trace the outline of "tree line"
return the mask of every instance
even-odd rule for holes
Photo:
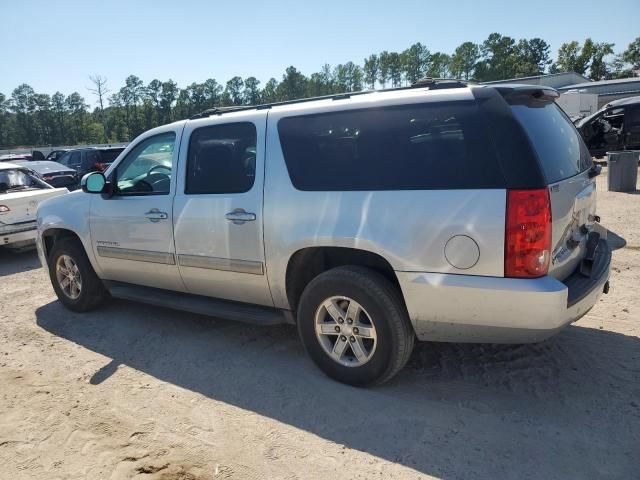
[[[383,51],[369,56],[360,64],[351,61],[334,66],[325,63],[319,71],[306,76],[293,66],[287,68],[280,81],[272,77],[264,85],[254,76],[243,78],[235,76],[222,85],[213,78],[181,88],[171,79],[164,81],[155,79],[146,84],[134,74],[127,77],[124,86],[114,91],[110,90],[106,77],[97,74],[89,77],[92,87],[87,89],[95,101],[93,110],[80,93],[74,92],[66,96],[59,91],[53,94],[37,93],[28,84],[20,84],[8,97],[0,92],[0,147],[125,142],[153,127],[188,117],[205,109],[222,106],[249,105],[378,88],[397,87],[411,84],[425,76],[436,78],[457,78],[479,82],[570,71],[585,75],[594,80],[630,77],[640,71],[640,37],[636,38],[625,50],[616,54],[613,43],[600,43],[587,39],[583,44],[573,41],[562,44],[553,62],[549,45],[540,38],[518,40],[493,32],[482,44],[464,42],[451,53],[432,52],[423,43],[415,43],[402,52]]]

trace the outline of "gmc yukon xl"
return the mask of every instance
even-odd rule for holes
[[[349,94],[251,107],[219,108],[144,133],[128,146],[106,172],[92,172],[82,179],[82,190],[44,202],[38,210],[38,248],[60,302],[75,312],[93,309],[111,296],[258,324],[295,323],[305,349],[325,374],[345,383],[365,385],[387,381],[405,365],[415,341],[524,343],[541,341],[586,314],[608,287],[611,252],[596,212],[595,175],[599,172],[574,126],[554,102],[555,90],[537,86],[470,86],[456,81],[428,81],[415,87]]]

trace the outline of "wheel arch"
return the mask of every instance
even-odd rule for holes
[[[65,238],[74,238],[78,240],[84,249],[85,252],[94,271],[100,276],[101,271],[92,250],[90,240],[84,241],[82,234],[65,225],[52,225],[40,232],[40,243],[42,251],[41,261],[47,269],[48,267],[48,259],[53,247],[55,243]]]
[[[289,305],[292,310],[296,310],[301,295],[304,290],[311,280],[320,274],[335,267],[350,265],[357,265],[373,269],[389,280],[401,292],[399,281],[392,266],[389,261],[379,254],[366,250],[347,247],[325,246],[312,246],[299,249],[291,255],[287,264],[285,284],[286,294]]]
[[[67,228],[52,227],[46,230],[41,233],[43,251],[45,258],[49,259],[48,258],[52,250],[55,243],[65,238],[76,238],[82,244],[80,236],[75,232]]]

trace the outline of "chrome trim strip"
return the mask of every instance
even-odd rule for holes
[[[97,251],[98,255],[102,257],[136,261],[171,265],[175,265],[175,256],[171,253],[159,252],[112,247],[98,246]]]
[[[178,261],[180,266],[188,267],[201,268],[259,275],[264,275],[264,267],[262,262],[258,261],[243,260],[226,258],[179,254]]]

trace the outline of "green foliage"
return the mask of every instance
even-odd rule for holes
[[[637,37],[633,42],[629,44],[628,48],[623,52],[622,57],[623,61],[631,64],[632,68],[636,69],[640,69],[640,37]]]
[[[492,33],[482,44],[480,48],[482,59],[475,65],[475,73],[476,77],[485,81],[489,81],[515,77],[517,61],[516,56],[516,44],[513,38],[496,33]]]
[[[436,78],[446,78],[450,76],[450,71],[451,57],[445,53],[439,52],[434,52],[430,57],[430,61],[427,69],[425,73],[427,77]]]
[[[370,89],[374,89],[378,78],[379,62],[377,54],[373,54],[364,60],[364,82]]]
[[[605,57],[613,54],[614,43],[597,43],[588,37],[582,46],[576,41],[574,41],[562,44],[558,52],[558,57],[556,62],[551,69],[552,73],[571,71],[584,75],[589,73],[589,77],[593,80],[599,80],[613,77],[612,65],[605,61]]]
[[[244,83],[241,77],[235,76],[227,82],[224,92],[223,96],[224,100],[223,102],[227,105],[241,105],[243,100],[242,90]]]
[[[451,58],[449,68],[451,73],[454,78],[460,78],[466,80],[473,78],[474,71],[477,63],[480,58],[480,51],[479,46],[471,42],[465,42],[458,47],[457,47]]]
[[[550,46],[543,40],[539,38],[534,38],[529,40],[525,39],[519,40],[515,47],[515,77],[535,76],[544,73],[552,62],[550,58]]]
[[[272,77],[261,87],[261,82],[254,76],[243,79],[237,75],[221,85],[213,78],[181,88],[172,80],[153,79],[147,85],[136,75],[127,76],[123,86],[108,96],[107,79],[99,75],[89,76],[93,87],[88,89],[94,100],[92,112],[84,98],[76,91],[67,96],[58,91],[51,95],[36,92],[27,84],[18,85],[8,97],[0,92],[0,146],[55,145],[129,141],[144,131],[159,125],[186,118],[205,109],[221,106],[258,104],[370,89],[412,84],[424,76],[445,78],[450,77],[482,82],[554,72],[573,71],[595,79],[627,77],[640,70],[640,37],[636,38],[626,50],[614,56],[613,43],[597,43],[588,38],[583,45],[576,41],[564,43],[559,49],[556,62],[552,65],[549,45],[540,38],[516,39],[493,32],[482,44],[462,42],[451,55],[443,52],[430,52],[426,45],[417,42],[401,52],[383,51],[365,58],[362,66],[350,61],[333,67],[327,63],[308,77],[293,66],[287,67],[280,82]]]
[[[416,82],[426,74],[428,69],[429,69],[431,56],[429,51],[426,46],[418,42],[404,51],[400,54],[401,67],[404,72],[404,77],[408,84],[411,84]]]

